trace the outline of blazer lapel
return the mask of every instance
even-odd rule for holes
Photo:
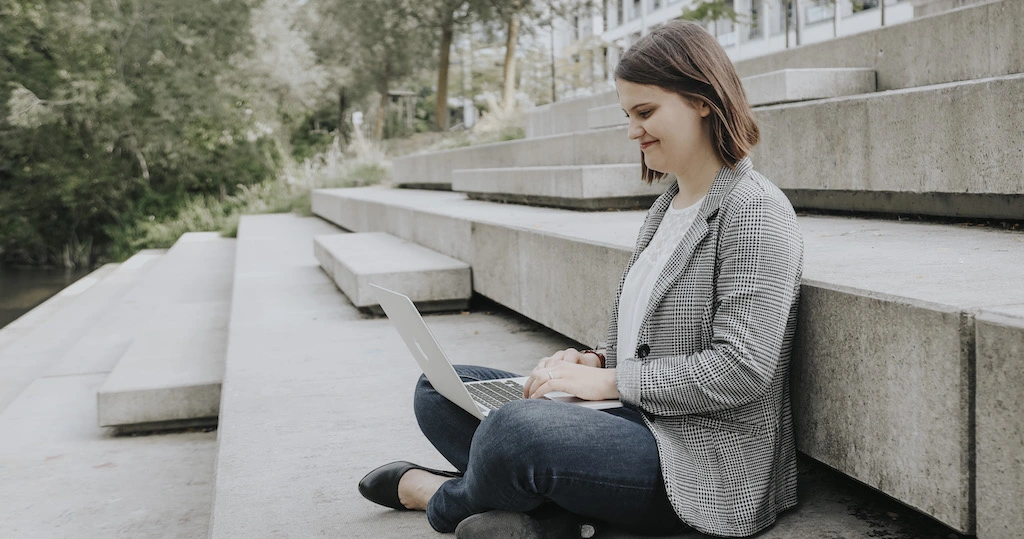
[[[744,158],[732,169],[725,167],[721,169],[713,182],[692,224],[661,272],[653,290],[640,326],[640,334],[643,334],[652,316],[668,291],[689,263],[698,245],[703,241],[710,231],[710,223],[716,216],[723,200],[738,180],[747,175],[752,169],[750,158]],[[678,191],[678,185],[657,200],[660,202],[671,193],[667,204],[657,207],[657,220],[653,214],[651,221],[656,223],[648,235],[646,226],[644,248],[648,245],[674,196]]]

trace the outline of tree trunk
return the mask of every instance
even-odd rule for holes
[[[790,48],[791,9],[792,1],[785,1],[782,7],[784,11],[785,29],[785,35],[786,49]]]
[[[516,71],[515,58],[515,52],[520,22],[520,14],[517,12],[511,15],[508,22],[508,28],[506,44],[505,65],[504,63],[502,106],[505,110],[509,110],[515,106],[515,75]]]
[[[796,39],[796,45],[800,46],[802,42],[802,35],[800,11],[800,0],[793,0],[794,23],[795,27]]]
[[[555,33],[554,28],[554,19],[552,14],[552,18],[550,22],[550,61],[551,83],[551,99],[552,103],[557,102],[556,85],[556,63],[554,47],[555,47],[555,41],[554,37]]]
[[[440,56],[437,87],[437,97],[435,109],[435,126],[442,131],[447,130],[449,126],[449,118],[447,106],[448,92],[448,80],[451,48],[453,40],[454,15],[453,11],[454,7],[445,6],[445,12],[443,16],[440,49]]]
[[[379,82],[378,89],[380,96],[379,108],[375,124],[374,135],[374,140],[380,141],[383,137],[383,130],[389,102],[388,91],[389,82],[387,74],[387,69],[385,69],[385,75],[382,76]]]
[[[345,118],[345,113],[347,106],[347,101],[344,88],[339,88],[338,95],[338,125],[337,130],[343,141],[347,144],[349,140],[349,135]]]

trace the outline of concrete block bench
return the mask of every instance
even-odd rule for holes
[[[314,253],[322,268],[356,307],[380,313],[380,308],[370,283],[398,291],[409,296],[421,311],[437,311],[466,309],[472,293],[471,274],[469,264],[386,233],[370,233],[322,235],[314,237]]]
[[[667,189],[668,184],[664,182],[648,184],[640,180],[641,168],[639,164],[566,166],[474,169],[454,170],[452,190],[466,193],[474,199],[588,210],[623,209],[640,209],[649,207],[657,197]]]
[[[219,412],[220,392],[226,353],[226,339],[234,266],[235,240],[220,237],[218,233],[191,233],[183,235],[141,285],[145,287],[138,299],[151,307],[143,326],[110,374],[98,393],[98,419],[100,426],[115,427],[124,432],[216,424]]]

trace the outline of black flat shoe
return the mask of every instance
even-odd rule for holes
[[[566,513],[551,518],[539,519],[524,513],[494,510],[468,517],[458,524],[455,533],[456,539],[576,539],[593,536],[593,527],[587,526],[588,530],[584,531],[573,515]]]
[[[398,491],[398,485],[401,478],[408,471],[414,469],[423,470],[442,477],[460,477],[461,473],[438,470],[424,467],[404,461],[396,461],[379,467],[369,473],[360,480],[358,487],[360,494],[370,501],[383,506],[398,510],[408,510],[399,500]]]

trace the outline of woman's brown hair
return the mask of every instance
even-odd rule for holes
[[[615,78],[638,84],[655,86],[676,93],[690,100],[698,100],[707,104],[712,112],[708,117],[713,146],[719,158],[731,168],[740,160],[747,156],[759,140],[760,133],[740,80],[730,60],[716,39],[695,22],[673,21],[651,31],[626,50],[615,69]],[[648,169],[641,154],[642,178],[649,183],[664,177],[664,173]]]

